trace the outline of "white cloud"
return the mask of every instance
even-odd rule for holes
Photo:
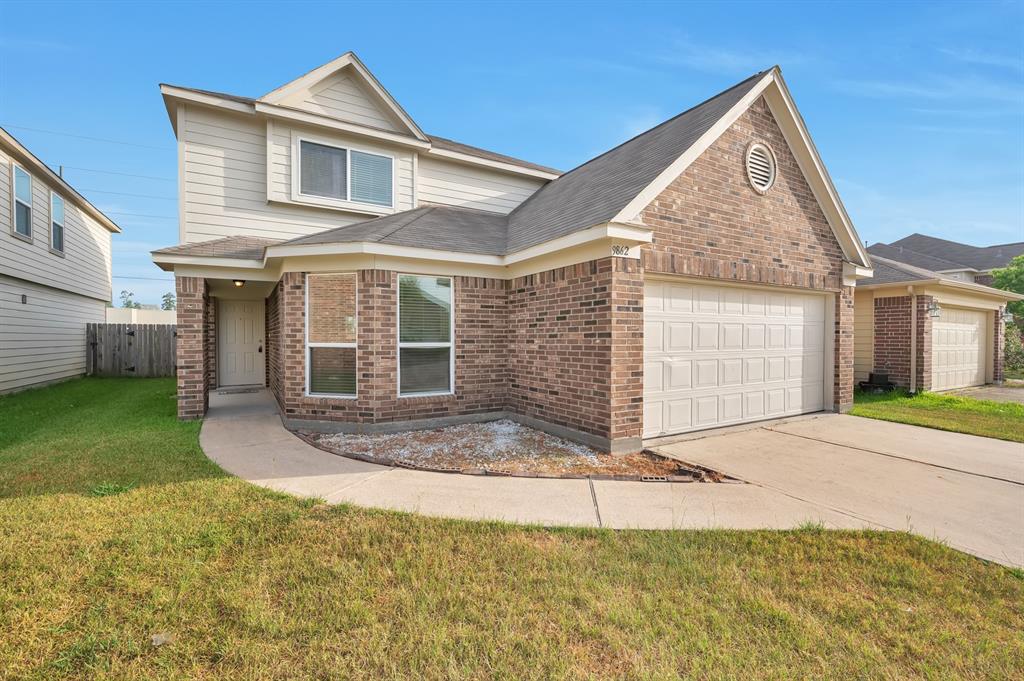
[[[671,42],[670,51],[660,53],[654,57],[659,62],[687,67],[702,71],[713,73],[750,75],[776,65],[791,66],[811,61],[807,55],[790,51],[755,49],[732,49],[698,43],[684,36]]]
[[[969,64],[1003,68],[1019,72],[1024,72],[1024,58],[1019,55],[1011,56],[988,53],[968,48],[944,48],[939,51],[957,61]]]

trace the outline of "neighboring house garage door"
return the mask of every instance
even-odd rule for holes
[[[652,437],[795,414],[818,411],[824,409],[826,296],[761,289],[648,280],[645,285],[644,437]]]
[[[932,327],[932,390],[943,390],[983,384],[986,380],[987,332],[988,313],[982,311],[942,307],[940,318],[934,319]]]

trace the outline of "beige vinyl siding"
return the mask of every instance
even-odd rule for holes
[[[0,393],[8,392],[84,374],[86,369],[86,324],[90,322],[103,323],[106,303],[98,300],[2,275],[0,275]],[[27,296],[24,304],[20,301],[23,294]]]
[[[394,157],[394,208],[390,209],[367,205],[367,210],[398,211],[408,210],[414,207],[414,166],[412,153],[399,147],[390,147],[356,137],[323,130],[291,125],[278,121],[268,122],[267,137],[269,141],[271,165],[268,181],[269,199],[276,202],[292,202],[291,183],[293,141],[295,137],[309,136],[319,142],[344,148],[351,148]],[[355,215],[350,222],[368,219],[373,215]]]
[[[418,198],[420,204],[440,204],[470,208],[506,214],[510,212],[543,185],[545,181],[428,157],[420,156],[418,163]]]
[[[868,380],[868,375],[873,369],[874,319],[874,295],[872,291],[855,293],[854,330],[854,378],[856,382]]]
[[[288,98],[283,104],[338,119],[394,132],[407,132],[397,125],[393,118],[371,94],[351,76],[349,69],[345,69],[310,88]]]
[[[183,216],[182,243],[191,243],[238,235],[245,235],[279,239],[293,238],[366,220],[373,216],[326,208],[310,207],[291,202],[290,185],[290,150],[291,128],[277,123],[268,128],[268,121],[251,116],[221,112],[197,106],[184,107],[179,135],[184,144],[182,212]],[[410,152],[384,151],[397,157],[396,210],[412,208],[412,158]],[[381,147],[359,143],[358,147],[373,151]],[[338,137],[338,143],[351,141]]]
[[[50,251],[50,187],[41,177],[25,168],[32,177],[32,242],[29,243],[12,235],[12,214],[11,155],[0,148],[0,273],[29,281],[106,301],[111,297],[111,233],[81,210],[69,194],[58,192],[65,200],[64,257]]]

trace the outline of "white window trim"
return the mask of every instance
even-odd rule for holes
[[[63,196],[52,190],[50,192],[49,236],[49,248],[52,253],[62,256],[65,254],[67,231],[66,227],[67,203]],[[54,199],[60,199],[63,205],[63,217],[60,223],[62,239],[62,248],[57,249],[54,244],[53,231],[54,217]]]
[[[456,314],[455,303],[456,299],[454,277],[427,274],[405,273],[399,273],[396,282],[396,341],[398,352],[396,364],[396,393],[399,398],[408,398],[446,396],[455,395],[455,318]],[[401,306],[400,293],[400,280],[402,276],[425,277],[449,280],[451,295],[449,342],[401,342],[400,337]],[[429,392],[402,394],[401,389],[401,348],[440,348],[449,347],[449,390]]]
[[[368,149],[338,141],[307,134],[293,134],[291,146],[291,199],[296,202],[334,208],[352,210],[357,212],[383,215],[395,212],[397,184],[397,159],[394,155]],[[301,190],[301,142],[307,142],[346,151],[346,197],[351,197],[351,152],[354,151],[390,159],[392,174],[392,189],[390,205],[384,205],[337,199],[304,193]]]
[[[33,179],[32,174],[23,167],[12,160],[10,166],[10,188],[12,200],[11,207],[11,234],[17,238],[31,243],[34,239],[34,231],[32,223],[34,219],[34,207],[32,201],[34,194]],[[16,183],[16,169],[20,170],[26,174],[29,179],[29,190],[30,201],[29,205],[17,198]],[[29,232],[27,235],[17,231],[17,212],[16,208],[19,203],[28,207],[29,211]]]
[[[309,306],[310,278],[320,275],[352,275],[356,277],[355,298],[355,310],[356,334],[358,340],[359,324],[359,311],[358,272],[317,272],[306,274],[304,311],[305,323],[304,335],[305,347],[305,396],[312,397],[351,400],[358,399],[360,382],[358,372],[359,351],[358,342],[348,343],[310,343],[309,338]],[[356,385],[354,394],[326,393],[315,393],[311,391],[311,349],[315,347],[338,348],[351,348],[356,350]]]

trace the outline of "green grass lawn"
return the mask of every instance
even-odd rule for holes
[[[225,475],[201,454],[196,424],[176,422],[171,380],[87,379],[0,399],[0,678],[221,679],[368,678],[452,679],[653,678],[1023,678],[1024,668],[1024,574],[984,562],[909,534],[825,531],[811,527],[792,532],[555,530],[434,519],[306,502],[270,492]],[[155,648],[151,636],[170,636],[170,642]]]
[[[858,391],[855,395],[855,403],[850,413],[854,415],[1018,442],[1024,442],[1024,405],[1013,403],[1004,403],[958,396],[929,393],[922,393],[912,396],[902,391],[879,394],[872,394]]]

